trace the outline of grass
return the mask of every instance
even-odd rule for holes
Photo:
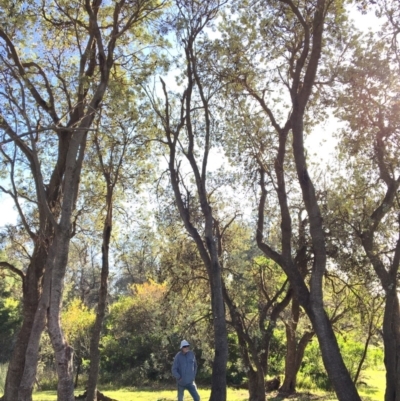
[[[8,368],[8,364],[0,364],[0,394],[4,392],[4,386],[6,378],[7,368]]]
[[[361,381],[365,382],[366,384],[359,387],[359,392],[361,397],[366,401],[379,401],[384,399],[385,383],[385,374],[386,374],[385,370],[367,370],[362,373],[362,377]]]
[[[125,388],[127,389],[112,390],[100,389],[104,394],[119,401],[176,401],[176,390],[157,388],[159,389],[147,389]],[[368,370],[363,373],[361,380],[364,384],[359,387],[359,392],[363,401],[380,401],[384,399],[385,379],[385,370]],[[319,391],[299,390],[299,394],[295,397],[291,397],[289,401],[333,401],[337,400],[334,394]],[[248,401],[248,394],[247,390],[228,389],[227,397],[227,401]],[[34,401],[56,401],[57,398],[56,391],[44,391],[34,393],[33,398]],[[210,390],[200,388],[199,393],[202,400],[205,401],[209,399],[210,394]],[[275,393],[271,393],[267,395],[267,401],[278,401],[283,400]],[[192,400],[187,392],[186,401]],[[80,394],[84,391],[78,391],[77,394]]]
[[[176,401],[177,397],[175,390],[150,390],[128,389],[122,389],[115,391],[112,390],[108,391],[101,391],[106,395],[111,398],[121,401]],[[240,390],[228,389],[228,394],[227,401],[243,401],[248,400],[248,394],[247,390]],[[45,391],[43,392],[38,392],[34,393],[33,398],[34,401],[54,401],[57,399],[56,395],[56,391]],[[207,400],[210,395],[210,389],[199,389],[199,393],[201,400]],[[191,400],[190,394],[186,393],[185,398],[187,400]]]

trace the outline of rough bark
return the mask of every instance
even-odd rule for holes
[[[295,393],[296,389],[296,378],[298,370],[298,366],[297,349],[297,345],[296,332],[300,313],[299,312],[299,305],[297,301],[293,298],[292,304],[290,320],[287,322],[285,322],[286,342],[285,369],[285,374],[284,381],[279,391],[284,394],[291,394]]]
[[[292,394],[296,392],[297,375],[300,369],[301,363],[303,359],[306,347],[311,340],[314,335],[313,332],[305,332],[298,343],[293,336],[293,331],[289,329],[291,333],[287,334],[287,341],[289,341],[287,344],[287,353],[285,359],[285,374],[284,381],[282,385],[279,390],[281,394],[288,395]]]
[[[18,399],[18,391],[21,379],[23,375],[25,363],[25,356],[27,347],[32,329],[34,318],[37,308],[42,290],[42,280],[43,272],[47,257],[47,250],[42,246],[38,251],[34,252],[31,262],[27,270],[23,286],[23,298],[22,302],[23,306],[23,320],[14,348],[9,364],[4,389],[3,401],[14,401]]]
[[[384,354],[384,362],[386,370],[386,380],[385,401],[400,401],[400,334],[400,316],[399,301],[396,289],[396,287],[393,290],[386,291],[386,299],[383,326],[383,337],[385,353]]]
[[[24,370],[19,385],[17,397],[17,401],[31,401],[33,388],[35,382],[38,357],[39,344],[41,336],[45,327],[49,305],[51,286],[51,274],[56,252],[56,245],[54,240],[50,245],[49,249],[49,253],[46,261],[45,270],[43,281],[43,287],[41,295],[35,315],[25,354]]]
[[[249,401],[265,401],[266,397],[265,386],[265,382],[264,375],[262,369],[256,370],[251,369],[248,373],[248,383],[249,397]]]

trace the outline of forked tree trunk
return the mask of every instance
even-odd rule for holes
[[[271,334],[268,339],[263,338],[263,348],[262,357],[259,356],[255,343],[243,326],[243,321],[236,307],[230,297],[226,289],[225,285],[223,285],[223,293],[225,302],[228,307],[232,323],[238,337],[239,346],[243,364],[247,373],[249,396],[249,401],[265,401],[265,376],[268,368],[267,364],[269,351],[270,340],[272,336],[273,330],[268,331]]]
[[[323,300],[323,278],[326,268],[326,261],[327,257],[325,245],[325,235],[323,227],[323,222],[315,191],[314,185],[308,172],[304,146],[304,116],[306,107],[311,94],[321,54],[326,2],[322,0],[317,0],[313,23],[312,42],[311,48],[305,50],[309,51],[309,59],[302,88],[299,85],[299,81],[295,82],[296,86],[292,90],[293,111],[291,117],[291,125],[293,137],[292,147],[298,181],[301,188],[303,201],[308,215],[314,260],[310,282],[310,293],[306,304],[302,304],[302,297],[298,298],[310,319],[318,339],[325,368],[339,401],[361,401],[357,390],[344,363],[331,323],[324,309]]]
[[[284,381],[279,391],[283,394],[288,395],[295,393],[296,389],[296,377],[297,373],[296,364],[296,330],[297,322],[292,321],[285,324],[286,340],[285,370],[285,374]],[[292,316],[294,320],[293,312],[292,312]]]
[[[23,323],[17,338],[9,365],[6,380],[3,401],[14,401],[18,399],[18,394],[24,372],[26,360],[26,354],[30,337],[34,324],[35,316],[43,290],[43,277],[47,260],[50,244],[53,242],[54,230],[42,208],[38,208],[40,225],[30,263],[27,270],[23,292]],[[58,202],[59,204],[61,182],[63,177],[70,133],[64,133],[59,136],[60,143],[57,161],[52,174],[46,195],[46,200],[56,217],[59,213]],[[36,180],[36,190],[39,199],[39,186],[41,183]]]
[[[165,82],[161,80],[165,98],[165,113],[155,108],[158,115],[162,120],[169,149],[169,172],[176,203],[182,220],[188,233],[192,236],[207,271],[210,286],[214,333],[214,355],[210,401],[226,401],[226,367],[228,359],[228,344],[222,283],[222,272],[214,230],[214,218],[213,211],[209,201],[209,193],[207,189],[207,166],[211,144],[211,117],[209,100],[204,93],[202,78],[198,74],[199,63],[195,47],[196,38],[203,29],[206,23],[216,16],[217,7],[211,2],[205,0],[199,3],[180,1],[180,10],[181,16],[191,28],[186,32],[187,36],[183,41],[186,65],[187,87],[182,96],[182,106],[179,123],[176,127],[170,116],[171,106],[169,102]],[[177,159],[177,151],[183,146],[179,137],[184,129],[188,147],[183,153],[189,164],[195,180],[195,190],[199,200],[199,206],[204,222],[198,230],[193,223],[189,202],[184,202],[181,190],[181,180],[179,168],[180,163]],[[203,115],[204,126],[200,128],[197,123],[198,115],[194,119],[196,123],[192,122],[192,110],[196,109],[193,92],[197,88]],[[195,145],[199,137],[202,137],[203,145],[201,163],[197,159]],[[200,11],[196,8],[200,6]]]
[[[294,394],[296,391],[297,375],[299,371],[304,355],[306,347],[314,335],[314,332],[305,332],[299,341],[296,340],[296,333],[299,315],[297,313],[299,305],[297,301],[293,299],[292,311],[292,321],[286,324],[286,338],[287,348],[285,360],[285,373],[284,382],[279,390],[284,396]]]
[[[304,333],[299,342],[296,335],[298,323],[300,316],[300,306],[297,298],[292,298],[292,306],[290,320],[289,322],[285,323],[286,341],[285,372],[284,382],[279,390],[283,395],[289,395],[296,392],[296,383],[297,375],[301,365],[307,345],[314,335],[314,332],[308,332]]]
[[[39,347],[41,336],[45,327],[50,299],[52,274],[52,270],[57,249],[55,241],[53,241],[50,245],[44,273],[42,293],[36,311],[25,355],[24,370],[19,385],[17,400],[20,401],[32,401],[32,392],[36,377],[38,357],[39,353]]]

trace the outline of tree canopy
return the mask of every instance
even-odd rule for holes
[[[97,382],[115,380],[122,385],[168,379],[171,361],[182,337],[197,345],[200,380],[211,385],[210,401],[226,401],[226,385],[247,383],[250,401],[264,401],[269,375],[281,376],[280,394],[293,394],[303,374],[336,393],[339,401],[361,400],[358,389],[363,369],[382,354],[386,377],[385,401],[400,401],[400,308],[398,292],[400,255],[399,54],[400,6],[397,1],[281,0],[251,2],[246,0],[153,0],[1,1],[0,6],[0,189],[3,197],[10,197],[19,216],[15,222],[1,228],[0,283],[1,342],[0,363],[8,362],[3,401],[31,401],[34,385],[45,371],[55,370],[58,400],[72,401],[79,376],[88,377],[86,401],[95,401]],[[360,20],[373,12],[382,29],[359,32],[351,20],[355,12]],[[322,149],[309,138],[335,143],[326,165],[320,162]]]

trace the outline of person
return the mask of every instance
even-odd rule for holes
[[[200,397],[197,391],[197,388],[195,383],[195,379],[197,372],[197,364],[196,360],[195,355],[190,349],[190,344],[186,340],[182,340],[180,346],[180,351],[176,355],[173,362],[172,369],[172,373],[177,381],[178,393],[178,401],[183,401],[184,397],[184,391],[188,390],[194,401],[200,401]]]

